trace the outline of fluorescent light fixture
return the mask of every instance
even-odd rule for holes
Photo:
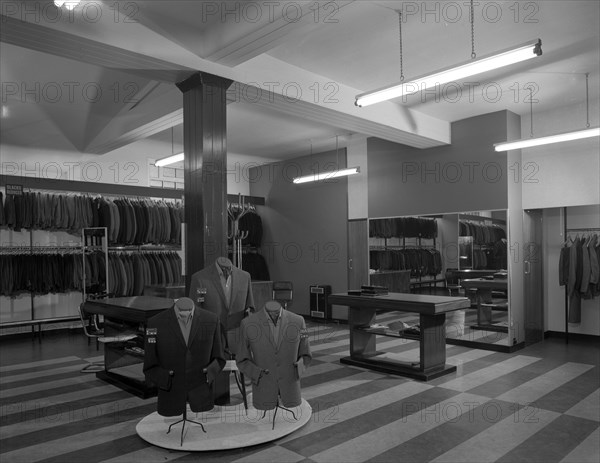
[[[161,167],[179,162],[184,160],[184,153],[180,153],[178,154],[172,155],[158,160],[154,163],[156,167]]]
[[[301,177],[294,178],[293,183],[297,184],[330,179],[344,176],[348,176],[360,173],[360,167],[354,167],[335,171],[325,172],[318,174],[309,175]]]
[[[416,78],[408,82],[400,83],[358,95],[355,102],[357,106],[361,107],[425,90],[425,89],[450,82],[458,81],[462,79],[540,56],[542,52],[540,38],[519,46],[505,50],[477,59],[428,75]]]
[[[54,4],[59,8],[63,6],[64,6],[70,11],[74,9],[80,2],[80,0],[54,0]]]
[[[549,144],[557,143],[574,140],[586,138],[596,137],[600,136],[600,127],[586,129],[536,138],[525,139],[516,141],[506,142],[494,144],[495,151],[504,151],[513,150]]]

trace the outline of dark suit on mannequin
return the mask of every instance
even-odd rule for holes
[[[268,301],[264,308],[244,319],[241,324],[241,338],[236,358],[236,362],[240,371],[252,380],[252,394],[254,407],[258,410],[273,410],[278,404],[279,397],[284,407],[295,407],[301,405],[300,379],[312,358],[304,317],[283,309],[277,301]],[[274,305],[279,306],[278,317],[275,323],[268,313]],[[278,325],[278,331],[274,330]]]
[[[224,342],[226,359],[232,359],[236,352],[239,339],[239,328],[241,320],[246,314],[248,309],[253,308],[254,304],[249,273],[234,267],[229,259],[220,257],[214,263],[192,275],[190,287],[190,298],[196,302],[197,306],[214,313],[220,320],[222,332],[225,337]],[[214,385],[215,403],[222,405],[229,403],[229,372],[223,372],[217,378]],[[231,273],[225,279],[222,266]],[[229,291],[227,296],[225,292],[225,287]]]
[[[210,410],[214,407],[212,383],[225,364],[221,341],[220,325],[216,316],[212,313],[194,307],[193,301],[187,298],[180,298],[172,309],[168,309],[148,320],[145,345],[144,373],[147,379],[158,386],[157,412],[163,416],[174,416],[184,414],[187,402],[194,413]],[[181,327],[177,312],[177,304],[193,309],[193,314],[189,312],[190,316],[187,343]]]
[[[233,266],[229,259],[219,257],[216,262],[193,274],[191,280],[189,297],[196,302],[197,306],[214,313],[218,316],[227,339],[227,348],[231,354],[235,354],[239,337],[239,326],[242,319],[246,314],[246,309],[254,307],[250,275],[246,272]],[[231,273],[229,282],[230,288],[230,295],[227,299],[223,285],[224,280],[222,271],[217,262],[221,262],[230,269]],[[201,291],[206,291],[201,297]]]

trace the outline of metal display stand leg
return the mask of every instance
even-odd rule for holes
[[[289,412],[293,415],[295,421],[297,418],[295,414],[292,410],[282,406],[276,405],[273,418],[272,425],[272,430],[274,430],[274,427],[277,413],[277,409],[279,409],[280,408]],[[261,419],[265,417],[267,412],[267,410],[264,410]]]
[[[192,420],[187,419],[187,408],[183,411],[183,415],[182,419],[177,421],[169,426],[167,433],[168,435],[170,432],[172,427],[176,425],[176,424],[183,423],[181,433],[180,445],[182,446],[184,437],[185,423],[188,422],[195,424],[200,425],[204,433],[206,433],[206,431],[202,423]]]

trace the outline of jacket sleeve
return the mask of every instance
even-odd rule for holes
[[[236,363],[238,368],[241,373],[250,378],[254,385],[258,385],[262,371],[254,362],[250,345],[246,330],[247,320],[249,319],[243,319],[241,326],[241,338],[238,344],[238,351],[236,357]]]
[[[298,350],[297,359],[299,362],[302,358],[304,366],[308,366],[311,362],[312,356],[310,349],[309,338],[309,334],[306,328],[305,321],[303,317],[301,323],[301,329],[299,333],[300,339]]]
[[[149,322],[145,339],[145,351],[143,372],[147,380],[155,384],[158,388],[169,391],[171,387],[172,376],[171,372],[160,365],[160,360],[158,355],[157,342],[158,335],[148,335],[148,330],[156,327],[153,324]]]
[[[220,325],[218,321],[215,324],[215,330],[213,334],[213,342],[211,354],[211,362],[206,368],[207,381],[211,383],[214,381],[218,374],[224,367],[226,363],[225,357],[221,340],[222,340],[222,335]]]

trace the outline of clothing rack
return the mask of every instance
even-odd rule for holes
[[[68,192],[88,194],[119,196],[131,196],[181,199],[183,196],[183,191],[179,190],[116,184],[111,184],[70,180],[46,179],[42,178],[18,176],[6,175],[0,175],[0,187],[9,184],[19,184],[26,188],[32,189],[36,191],[46,190],[50,190],[54,192]]]
[[[483,216],[476,215],[472,214],[467,214],[459,213],[459,220],[462,220],[478,222],[490,222],[494,224],[506,225],[506,220]]]
[[[568,222],[567,218],[568,216],[567,211],[567,207],[563,207],[563,214],[564,218],[563,229],[563,236],[566,238],[569,233],[586,231],[591,232],[600,232],[600,227],[568,228]],[[565,343],[569,344],[568,343],[569,336],[568,325],[568,319],[569,301],[568,288],[569,287],[565,286]]]
[[[247,230],[243,231],[239,231],[239,220],[250,211],[255,209],[253,205],[246,202],[244,197],[240,194],[238,194],[238,203],[229,203],[227,209],[228,215],[231,219],[232,222],[231,233],[228,234],[228,238],[233,240],[233,257],[232,261],[233,265],[241,269],[242,267],[242,241],[247,238],[249,233]]]

